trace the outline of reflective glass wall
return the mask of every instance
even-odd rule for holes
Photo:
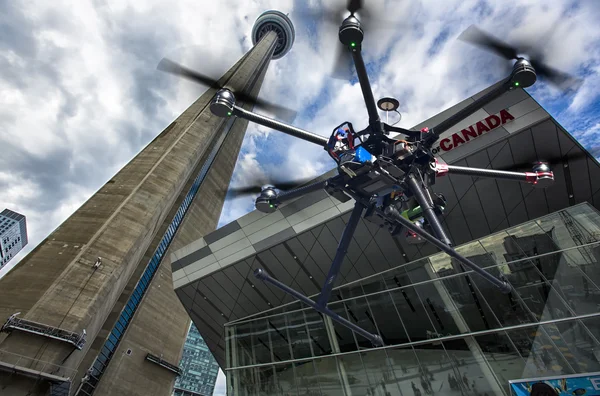
[[[496,288],[446,255],[440,253],[349,284],[336,289],[329,306],[340,315],[384,339],[385,346],[376,348],[367,340],[314,311],[296,303],[226,326],[228,391],[233,395],[396,395],[441,394],[487,395],[508,394],[508,380],[600,371],[600,214],[588,204],[581,204],[456,248],[459,252],[492,273],[506,278],[515,290],[509,295],[501,294]]]

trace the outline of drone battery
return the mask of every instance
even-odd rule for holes
[[[356,148],[355,153],[355,160],[361,163],[366,163],[364,162],[372,161],[373,157],[368,151],[361,146],[360,146]]]

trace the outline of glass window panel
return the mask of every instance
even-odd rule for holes
[[[390,396],[393,395],[401,395],[398,382],[395,377],[393,370],[392,362],[385,350],[375,350],[361,354],[362,361],[369,384],[368,394],[375,396],[376,395]]]
[[[407,333],[407,337],[412,341],[426,340],[428,336],[436,332],[414,287],[409,286],[390,291],[389,294],[401,318],[404,325],[404,329]]]
[[[315,371],[318,375],[321,394],[329,396],[345,396],[344,387],[340,377],[340,371],[338,367],[338,361],[334,358],[323,358],[314,360]]]
[[[117,338],[117,336],[115,334],[111,333],[108,338],[109,342],[110,341],[116,346],[118,343],[119,338]]]
[[[266,320],[262,319],[262,320],[253,321],[248,323],[250,330],[250,343],[251,351],[253,352],[254,364],[268,363],[273,361],[270,341],[269,336],[270,329]]]
[[[279,315],[266,319],[269,327],[269,334],[263,337],[264,342],[268,343],[269,337],[275,361],[283,361],[292,359],[291,353],[290,336],[287,330],[288,325],[286,315]]]
[[[318,349],[311,339],[308,329],[306,320],[303,311],[284,315],[293,355],[294,360],[312,356],[311,349],[311,344],[313,344],[313,348]],[[325,353],[319,351],[320,356]],[[318,345],[322,348],[321,344]]]
[[[413,349],[409,347],[410,348],[402,348],[388,349],[386,350],[388,366],[388,371],[383,371],[383,375],[384,379],[388,385],[387,390],[394,396],[399,394],[404,395],[410,395],[413,393],[406,390],[411,389],[411,384],[419,370],[419,363]],[[394,388],[393,383],[396,383],[398,387],[402,392],[398,393],[398,390]]]
[[[388,345],[402,344],[410,341],[409,340],[400,317],[389,292],[384,291],[384,292],[368,296],[367,299],[376,324],[380,334],[385,344]]]
[[[314,361],[310,360],[305,362],[295,363],[294,368],[298,393],[298,395],[313,396],[321,395],[321,386],[318,373],[316,371]]]
[[[555,346],[553,342],[545,333],[541,328],[532,327],[525,329],[512,330],[506,332],[526,362],[524,370],[521,378],[531,378],[557,375],[560,374],[572,374],[573,370]]]
[[[600,334],[600,318],[587,319],[584,321],[571,321],[546,325],[542,327],[556,346],[564,358],[577,373],[592,372],[600,371],[600,344],[597,339]],[[592,324],[595,320],[595,325]]]
[[[452,314],[455,308],[447,303],[448,295],[442,283],[430,283],[422,284],[415,287],[416,292],[422,301],[427,316],[419,318],[419,322],[425,327],[429,327],[424,324],[429,320],[434,327],[433,333],[426,333],[429,338],[435,338],[448,335],[461,334],[465,329],[459,328]],[[440,286],[444,297],[440,296]],[[420,331],[423,332],[423,326]],[[452,304],[451,300],[449,303]]]
[[[378,333],[373,316],[369,308],[366,298],[362,297],[360,298],[356,298],[342,302],[350,322],[373,334],[378,334]],[[356,333],[356,340],[359,346],[360,347],[369,348],[373,348],[371,341]],[[336,303],[337,307],[340,303]]]
[[[503,332],[490,334],[474,337],[479,345],[484,356],[498,378],[502,384],[508,384],[509,380],[522,378],[522,374],[525,366],[525,361],[521,356],[508,336]]]
[[[357,353],[351,353],[353,354],[344,355],[337,357],[342,372],[346,372],[346,377],[353,394],[362,395],[369,395],[371,385],[368,378],[361,359],[361,354]]]
[[[436,282],[436,284],[441,283],[440,287],[445,287],[440,292],[449,296],[451,301],[447,302],[445,309],[454,319],[457,324],[463,321],[470,331],[478,331],[501,327],[498,320],[480,291],[478,285],[475,281],[478,277],[483,287],[490,289],[492,301],[498,299],[502,299],[505,304],[507,300],[506,296],[499,292],[497,288],[476,274],[447,278]],[[492,268],[492,274],[499,275],[493,271],[496,268]]]
[[[277,390],[277,394],[283,396],[288,396],[297,395],[297,380],[295,375],[293,366],[290,364],[283,364],[281,365],[276,365],[274,366],[276,381]]]
[[[346,327],[332,320],[333,327],[339,348],[339,352],[346,352],[355,351],[358,349],[355,338],[354,333]],[[329,304],[328,308],[335,313],[343,318],[348,320],[348,315],[345,306],[339,302],[337,303]]]
[[[510,236],[504,240],[504,246],[507,252],[505,256],[506,261],[511,261],[525,257],[531,257],[560,250],[560,248],[552,237],[552,229],[545,229],[536,222],[533,221],[508,229],[507,232]]]
[[[522,287],[517,290],[527,307],[539,321],[544,321],[563,318],[572,316],[569,309],[567,308],[562,299],[554,289],[550,287],[546,281],[533,286]]]
[[[466,394],[472,394],[479,395],[487,393],[489,395],[499,395],[506,394],[507,388],[506,383],[500,384],[487,361],[481,348],[474,338],[468,337],[469,338],[446,341],[442,344],[447,354],[445,358],[449,358],[447,369],[429,376],[435,379],[431,381],[434,389],[438,386],[443,389],[451,389],[450,382],[454,383],[455,387],[462,390]],[[434,368],[439,365],[439,361],[434,361],[435,355],[435,353],[425,364],[428,368],[430,373],[434,373]],[[416,353],[423,365],[426,358],[422,358],[422,353]],[[439,351],[435,351],[440,355],[439,359],[444,360],[444,355]],[[429,351],[423,351],[423,356],[429,356]],[[440,379],[445,381],[440,385],[438,385]],[[444,377],[439,379],[440,375]]]
[[[588,243],[594,240],[599,240],[600,234],[600,215],[596,209],[587,203],[567,208],[564,213],[571,216],[575,224],[574,225],[578,227],[580,232],[584,235]]]
[[[308,329],[308,335],[312,344],[312,349],[315,356],[323,356],[332,353],[332,347],[331,347],[324,320],[322,315],[313,309],[303,310],[302,315],[304,321]]]

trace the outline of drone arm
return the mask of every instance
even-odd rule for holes
[[[358,47],[351,49],[351,52],[360,85],[369,116],[369,124],[371,124],[379,122],[379,116],[369,80],[368,75],[361,52],[359,45]]]
[[[435,246],[471,269],[499,288],[502,292],[507,294],[511,292],[512,288],[508,282],[501,280],[497,278],[468,259],[464,257],[451,247],[431,235],[421,228],[416,226],[410,221],[404,218],[394,206],[388,206],[384,211],[378,210],[382,214],[403,226],[411,230],[415,233]]]
[[[349,220],[344,230],[341,238],[333,261],[331,265],[326,279],[321,291],[317,304],[323,307],[326,307],[331,295],[331,292],[340,269],[357,226],[364,208],[364,207],[360,202],[356,202]]]
[[[371,333],[342,317],[327,307],[317,303],[299,292],[268,275],[263,269],[258,269],[254,271],[255,278],[269,283],[281,290],[287,293],[321,313],[328,316],[333,320],[368,339],[376,346],[383,346],[383,341],[380,336]]]
[[[328,138],[304,130],[281,122],[247,110],[234,104],[232,107],[232,114],[236,116],[279,131],[318,145],[322,147],[326,146],[328,142]]]
[[[296,198],[300,196],[305,195],[312,192],[323,189],[327,186],[328,181],[326,180],[317,182],[290,190],[286,191],[280,193],[277,197],[278,202],[282,202]]]
[[[451,165],[441,164],[437,162],[431,166],[434,168],[437,178],[448,173],[453,174],[465,175],[477,177],[485,177],[497,179],[512,180],[524,182],[534,185],[534,186],[545,187],[554,180],[553,172],[546,169],[539,170],[535,170],[532,172],[517,172],[489,169],[475,168]]]
[[[426,138],[428,142],[432,143],[438,139],[441,134],[454,126],[483,107],[507,92],[515,88],[511,78],[507,78],[498,86],[494,89],[448,118],[437,125],[430,129],[429,134]]]

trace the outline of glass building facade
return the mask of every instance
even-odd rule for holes
[[[195,395],[209,396],[213,394],[215,384],[217,377],[219,366],[211,353],[196,327],[192,323],[184,346],[183,355],[179,365],[183,375],[178,377],[175,383],[174,396],[197,396]]]
[[[600,372],[600,214],[589,204],[583,203],[465,244],[457,248],[460,253],[494,274],[506,278],[515,289],[508,295],[502,294],[492,285],[445,254],[438,253],[344,285],[334,290],[329,307],[347,319],[383,338],[385,346],[376,348],[367,340],[313,310],[294,302],[249,318],[229,323],[225,327],[228,395],[379,395],[383,396],[431,394],[496,395],[509,394],[508,380],[594,372]]]

